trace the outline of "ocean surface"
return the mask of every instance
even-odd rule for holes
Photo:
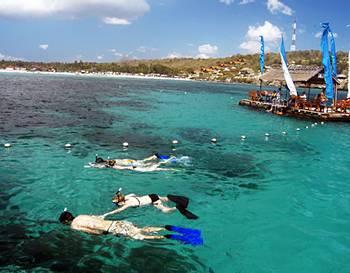
[[[350,254],[350,125],[345,123],[328,123],[312,126],[312,122],[276,116],[238,106],[239,102],[253,86],[158,80],[98,78],[12,74],[0,74],[0,272],[158,272],[259,273],[270,272],[311,273],[350,272],[349,258]],[[169,240],[161,241],[138,241],[112,236],[93,236],[74,231],[58,222],[58,217],[66,206],[73,214],[102,214],[115,208],[110,199],[120,186],[124,193],[148,194],[152,193],[185,195],[191,199],[189,209],[200,217],[195,221],[188,220],[179,213],[163,214],[152,206],[126,210],[109,218],[130,221],[139,226],[169,224],[202,229],[204,246],[193,247]],[[171,165],[172,170],[146,173],[108,169],[95,169],[83,167],[89,162],[94,161],[96,153],[102,157],[142,159],[156,152],[191,157],[187,165]],[[126,140],[130,147],[124,151],[122,145]],[[69,151],[63,147],[67,143],[73,144]],[[3,143],[12,143],[12,148],[4,148]],[[217,145],[211,143],[211,138],[217,138]],[[173,148],[172,140],[178,140],[178,144]]]

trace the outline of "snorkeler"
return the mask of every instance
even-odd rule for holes
[[[105,220],[98,216],[90,215],[80,215],[75,217],[65,209],[60,215],[59,220],[61,223],[69,225],[72,229],[84,232],[89,234],[100,235],[110,234],[118,236],[120,235],[138,240],[143,240],[170,239],[179,241],[186,244],[190,244],[194,246],[203,244],[200,230],[184,228],[168,225],[161,227],[147,227],[139,228],[128,221],[111,221]],[[161,235],[157,233],[166,230],[176,232],[180,234],[171,234]]]
[[[189,211],[187,209],[189,202],[189,198],[183,196],[171,195],[170,194],[166,197],[162,197],[156,194],[151,194],[143,196],[137,196],[134,194],[123,195],[120,188],[112,199],[112,202],[120,208],[118,208],[101,216],[104,218],[109,215],[115,214],[125,210],[131,207],[139,207],[143,206],[152,205],[164,213],[169,213],[175,211],[176,209],[188,219],[198,219],[198,217]],[[177,207],[168,207],[162,204],[164,202],[168,202],[171,201],[175,203]]]
[[[141,160],[127,159],[108,159],[106,160],[101,157],[96,156],[95,163],[89,163],[89,167],[100,168],[112,168],[120,170],[132,170],[141,172],[164,171],[170,170],[172,169],[161,168],[161,165],[171,163],[182,162],[173,156],[167,156],[156,153],[156,154]],[[182,157],[183,163],[186,159],[188,161],[189,157]]]
[[[158,153],[156,153],[153,155],[140,160],[128,159],[108,159],[106,160],[101,157],[99,157],[96,154],[95,163],[100,164],[105,164],[109,166],[119,165],[120,166],[128,166],[132,165],[133,166],[142,165],[153,162],[158,162],[162,164],[164,164],[170,162],[175,162],[177,157],[173,156],[162,155]]]

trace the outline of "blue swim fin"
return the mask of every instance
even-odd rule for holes
[[[165,228],[166,229],[170,231],[172,231],[177,232],[185,236],[188,235],[202,236],[201,235],[201,231],[197,229],[194,229],[179,227],[171,225],[166,225]]]
[[[189,244],[193,246],[196,246],[203,245],[203,239],[198,235],[196,235],[192,234],[192,236],[186,235],[187,236],[183,235],[173,234],[169,234],[164,236],[167,238],[173,240],[179,241],[185,244]]]

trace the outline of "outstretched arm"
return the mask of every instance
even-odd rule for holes
[[[145,162],[150,161],[157,159],[158,158],[154,155],[151,156],[146,158],[145,158],[141,161]]]
[[[106,216],[116,214],[130,207],[129,205],[125,205],[117,209],[110,212],[106,213],[102,215],[102,218],[105,218]]]

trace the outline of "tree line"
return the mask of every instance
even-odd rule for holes
[[[160,74],[172,76],[187,74],[191,74],[203,68],[216,65],[234,63],[238,61],[238,68],[248,67],[257,72],[259,71],[259,54],[252,54],[248,55],[238,54],[230,57],[222,58],[200,59],[185,58],[152,60],[135,60],[116,62],[102,63],[79,61],[75,61],[70,63],[58,62],[39,62],[15,61],[1,60],[0,67],[2,69],[9,67],[25,68],[27,70],[67,72],[113,72],[139,74]],[[288,52],[287,56],[289,63],[293,63],[303,65],[314,65],[321,66],[322,53],[317,50],[306,50],[304,51]],[[337,54],[337,73],[347,74],[348,64],[347,53],[339,51]],[[265,56],[265,66],[280,65],[280,57],[279,53],[267,53]]]

